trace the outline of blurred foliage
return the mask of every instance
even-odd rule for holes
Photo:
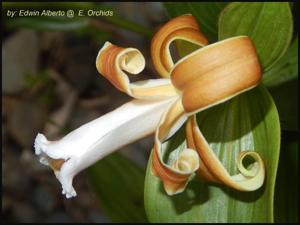
[[[47,108],[50,108],[57,103],[57,99],[58,99],[55,91],[56,83],[50,78],[48,73],[47,70],[43,70],[35,74],[30,74],[30,73],[25,76],[25,85],[28,91],[30,90],[34,90],[36,88],[40,88],[42,85],[44,88],[42,93],[38,96],[37,97],[37,101],[42,105]]]
[[[12,28],[19,28],[17,27],[28,28],[33,29],[39,31],[69,31],[76,30],[84,28],[89,25],[89,20],[86,18],[78,18],[72,19],[61,17],[39,17],[35,18],[26,17],[22,18],[14,18],[10,20],[7,21],[7,25]]]
[[[28,89],[32,89],[32,88],[40,83],[42,83],[48,85],[52,83],[52,81],[49,76],[46,70],[45,70],[43,71],[42,71],[37,74],[30,74],[30,73],[25,76],[25,83]]]
[[[145,172],[134,163],[118,153],[113,153],[95,164],[88,169],[88,174],[89,180],[93,187],[97,196],[99,197],[100,203],[103,209],[112,220],[114,222],[147,222],[143,205],[144,178]]]

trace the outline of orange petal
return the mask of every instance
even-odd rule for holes
[[[255,47],[250,39],[245,36],[237,36],[239,37],[230,38],[204,47],[186,56],[177,62],[171,73],[171,79],[174,86],[178,89],[182,91],[182,101],[184,108],[187,113],[192,114],[227,100],[258,85],[258,84],[261,79],[261,68],[256,53]]]
[[[206,165],[201,158],[199,158],[200,164],[201,165],[197,171],[196,172],[198,176],[203,178],[204,180],[213,182],[215,183],[219,183],[219,180],[212,174],[210,172]],[[191,122],[189,118],[189,122],[186,123],[186,139],[188,148],[194,149],[198,149],[197,148],[194,138],[193,127]]]
[[[262,186],[265,178],[265,170],[263,162],[259,154],[253,151],[241,151],[238,157],[237,161],[237,165],[240,173],[236,175],[230,175],[216,156],[213,151],[209,146],[203,135],[200,130],[197,123],[196,116],[194,115],[189,118],[188,122],[187,135],[189,137],[188,148],[190,144],[197,149],[203,164],[202,163],[199,169],[199,174],[206,179],[208,178],[211,181],[215,182],[222,183],[228,186],[241,191],[251,191],[256,190]],[[245,156],[249,156],[253,157],[255,161],[252,165],[251,169],[247,169],[243,166],[242,162]]]
[[[170,52],[169,48],[172,41],[179,39],[185,40],[201,46],[206,45],[208,42],[206,38],[200,31],[196,20],[193,16],[188,14],[189,15],[185,15],[179,16],[171,20],[162,26],[154,36],[151,42],[151,57],[155,68],[159,74],[163,77],[170,77],[170,72],[174,65]]]
[[[199,158],[197,152],[193,149],[186,148],[179,153],[177,158],[169,165],[163,162],[162,142],[165,140],[179,129],[186,118],[181,103],[180,99],[178,98],[169,109],[162,118],[159,126],[155,134],[155,142],[152,157],[152,173],[157,176],[162,180],[165,189],[168,194],[171,195],[182,192],[185,188],[191,176],[199,167]]]
[[[125,72],[132,74],[138,74],[144,69],[145,65],[145,60],[143,56],[139,50],[132,48],[121,48],[108,42],[107,41],[99,52],[96,61],[96,65],[98,72],[110,81],[115,87],[121,91],[126,93],[135,98],[146,99],[155,99],[168,97],[176,95],[176,92],[171,83],[169,79],[164,79],[148,80],[141,82],[130,83],[128,76]]]

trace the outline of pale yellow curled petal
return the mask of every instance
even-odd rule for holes
[[[215,182],[222,183],[228,186],[241,191],[252,191],[256,190],[262,186],[264,182],[265,176],[265,170],[263,161],[259,155],[259,154],[253,151],[241,151],[237,159],[237,166],[240,172],[239,174],[235,175],[230,175],[219,160],[212,150],[201,132],[199,128],[196,119],[196,115],[190,117],[187,123],[187,129],[186,129],[188,140],[188,147],[192,146],[197,150],[201,158],[202,163],[199,169],[199,174],[206,179],[212,178],[208,180]],[[256,161],[247,168],[243,167],[243,159],[247,156],[251,157]]]
[[[171,83],[169,79],[158,79],[148,80],[141,82],[130,83],[128,76],[125,72],[132,74],[138,74],[144,69],[145,65],[145,60],[141,52],[134,48],[122,48],[112,44],[110,42],[106,42],[99,52],[96,61],[96,65],[98,72],[111,82],[115,87],[121,91],[126,93],[135,98],[144,99],[157,99],[169,97],[176,95],[176,92]]]
[[[151,56],[154,66],[156,70],[161,76],[166,78],[170,76],[170,72],[174,65],[170,52],[170,46],[171,42],[175,40],[180,39],[202,46],[206,45],[208,42],[205,36],[200,32],[199,27],[196,20],[192,15],[188,14],[189,15],[183,15],[172,19],[161,27],[157,32],[152,39],[151,44]]]
[[[171,73],[171,79],[174,86],[181,91],[182,97],[182,103],[186,112],[190,115],[218,104],[227,100],[258,85],[261,79],[261,69],[254,45],[248,36],[238,36],[221,41],[204,47],[189,54],[177,62]]]
[[[181,151],[176,159],[169,165],[164,163],[163,159],[166,152],[162,152],[162,142],[174,134],[181,126],[186,120],[186,117],[183,110],[180,99],[178,98],[163,116],[157,129],[155,135],[155,142],[153,151],[152,156],[152,166],[151,170],[154,175],[159,177],[163,183],[165,189],[168,195],[173,195],[182,192],[185,188],[191,176],[199,167],[199,158],[198,154],[194,149],[186,148]]]

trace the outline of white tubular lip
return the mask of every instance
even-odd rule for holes
[[[121,106],[113,111],[78,128],[67,135],[58,141],[48,141],[44,135],[39,133],[36,138],[34,144],[35,152],[40,158],[40,162],[46,165],[50,165],[54,161],[65,160],[58,170],[54,170],[56,176],[62,186],[62,192],[68,198],[76,196],[76,192],[71,184],[74,176],[81,171],[107,155],[122,147],[148,135],[154,132],[164,111],[165,108],[173,102],[173,97],[168,99],[151,101],[139,100],[134,100]]]

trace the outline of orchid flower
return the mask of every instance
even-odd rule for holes
[[[121,147],[148,135],[154,133],[154,145],[152,155],[152,174],[160,178],[167,194],[171,195],[182,192],[195,172],[206,180],[223,184],[241,191],[252,191],[260,188],[263,184],[265,176],[264,164],[259,154],[254,151],[241,151],[237,160],[238,174],[230,175],[216,156],[198,127],[195,114],[206,109],[229,100],[234,97],[257,86],[261,79],[261,69],[254,45],[248,36],[237,36],[208,45],[207,39],[200,30],[195,18],[188,14],[174,18],[161,27],[154,36],[151,43],[151,55],[155,69],[162,78],[131,83],[127,74],[138,74],[145,68],[145,60],[140,51],[134,48],[122,48],[107,42],[100,50],[96,59],[97,70],[119,90],[126,93],[135,99],[111,112],[78,128],[58,141],[48,141],[43,134],[38,134],[35,140],[35,152],[40,158],[41,163],[51,166],[62,186],[62,192],[68,198],[77,195],[71,183],[74,176],[81,171]],[[163,160],[165,153],[162,149],[162,143],[173,135],[185,122],[186,132],[187,148],[183,149],[168,165]],[[199,48],[174,63],[170,51],[170,45],[173,41],[180,39],[196,44]],[[247,168],[243,166],[242,162],[245,156],[251,156],[256,161]]]

